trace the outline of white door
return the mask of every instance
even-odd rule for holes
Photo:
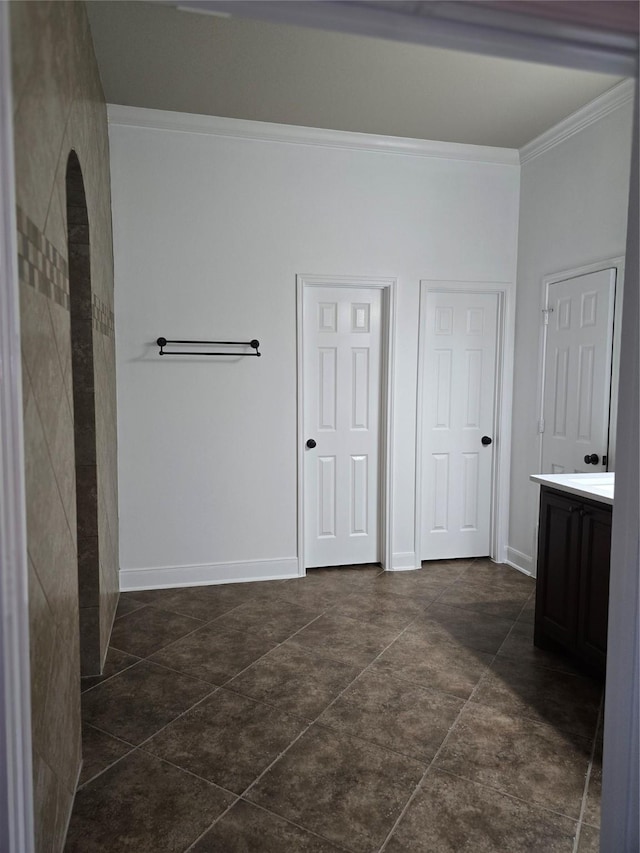
[[[303,300],[304,440],[304,517],[305,567],[369,563],[379,561],[378,537],[379,443],[381,356],[381,290],[373,288],[305,286]]]
[[[490,545],[498,302],[498,294],[456,292],[429,292],[423,319],[424,363],[422,397],[422,513],[421,560],[489,555]]]
[[[608,269],[549,284],[544,385],[542,434],[542,473],[605,471],[608,444],[615,286],[616,269]]]

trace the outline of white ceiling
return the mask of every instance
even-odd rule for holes
[[[225,117],[452,142],[519,148],[621,80],[617,77],[334,32],[192,13],[154,2],[97,2],[87,3],[106,99],[111,103]]]

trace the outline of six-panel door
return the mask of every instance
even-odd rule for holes
[[[490,550],[493,444],[494,438],[498,296],[494,294],[458,292],[429,292],[423,319],[424,361],[422,403],[422,509],[421,559],[440,559],[489,555]]]
[[[543,410],[544,428],[542,443],[542,473],[568,473],[606,470],[605,460],[608,450],[608,444],[615,281],[615,269],[608,269],[557,282],[549,286],[549,308],[545,363]],[[585,455],[594,461],[585,462]]]
[[[381,290],[372,288],[330,287],[304,287],[303,305],[304,435],[304,512],[305,568],[377,562],[379,558],[378,545],[379,445],[381,359]]]

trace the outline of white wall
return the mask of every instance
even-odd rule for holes
[[[120,476],[121,563],[123,588],[152,584],[295,572],[296,542],[296,273],[398,277],[396,359],[393,553],[414,552],[415,421],[419,279],[513,282],[515,274],[518,215],[519,169],[513,152],[452,146],[452,159],[337,147],[341,136],[325,132],[326,146],[131,126],[181,120],[174,114],[112,109],[110,131],[115,263]],[[211,359],[160,359],[154,341],[160,334],[170,338],[260,340],[263,357],[230,362]],[[186,126],[202,128],[258,132],[251,123],[185,116]],[[186,567],[159,573],[158,567]]]
[[[537,393],[542,280],[544,276],[623,255],[625,251],[632,119],[632,89],[625,85],[617,108],[530,159],[524,149],[521,177],[516,316],[516,335],[508,560],[526,571],[535,572],[534,559],[539,490],[528,478],[539,470],[538,401]],[[537,145],[527,146],[530,157]]]

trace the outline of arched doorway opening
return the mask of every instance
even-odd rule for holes
[[[93,345],[93,306],[90,261],[90,239],[88,214],[83,176],[76,152],[72,150],[67,160],[66,179],[66,193],[70,304],[76,493],[81,675],[99,675],[101,667],[100,642],[100,573],[98,539],[96,429],[95,410],[95,383]]]

